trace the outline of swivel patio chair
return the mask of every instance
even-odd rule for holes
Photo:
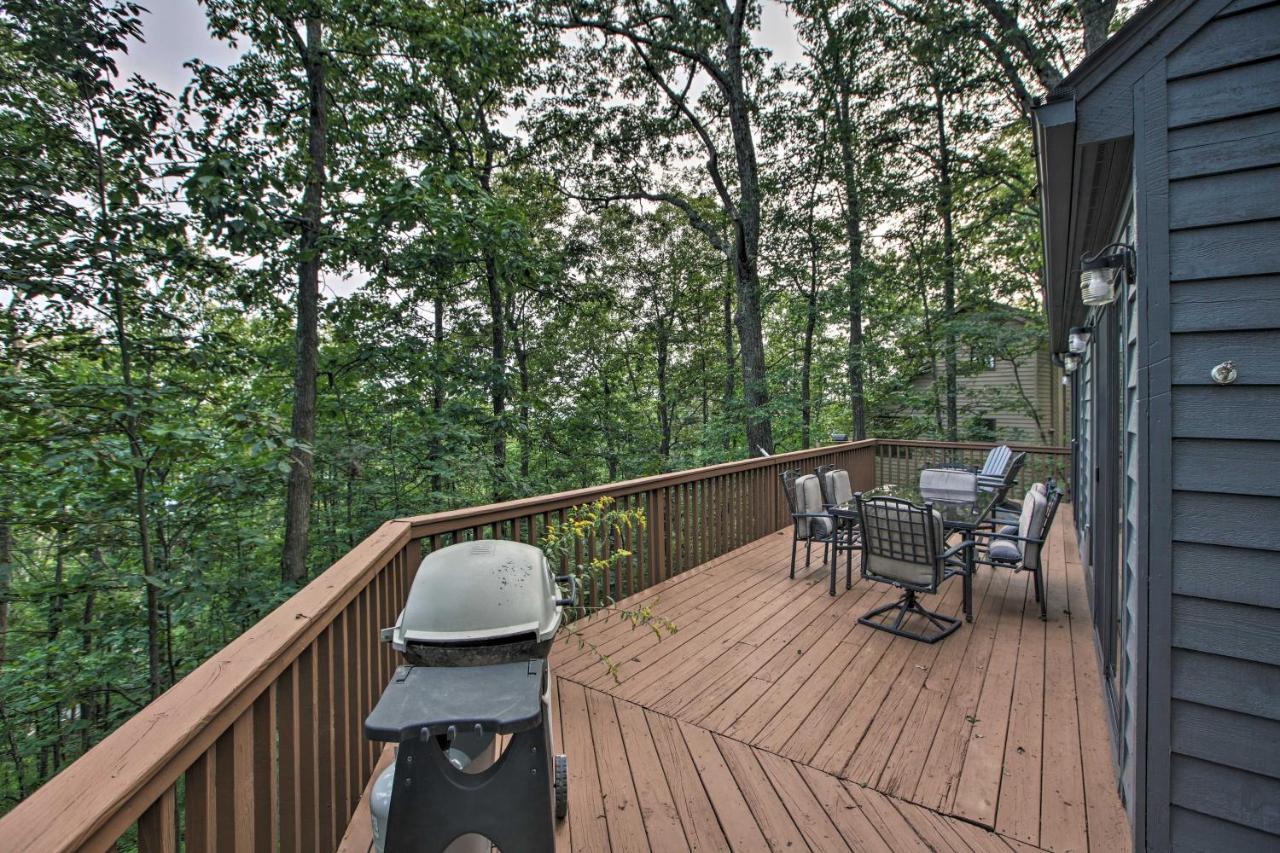
[[[823,506],[820,486],[817,477],[811,474],[801,475],[797,470],[783,470],[780,475],[790,514],[793,521],[793,537],[791,553],[790,578],[795,578],[796,547],[800,541],[806,542],[805,563],[806,568],[810,565],[812,544],[815,540],[824,546],[824,565],[826,561],[826,550],[834,539],[835,524],[833,519]]]
[[[861,575],[864,579],[891,584],[903,590],[903,596],[899,600],[868,612],[858,620],[860,624],[918,641],[934,643],[953,633],[961,623],[960,619],[927,610],[918,602],[918,593],[935,594],[946,578],[966,573],[965,552],[975,546],[972,540],[966,540],[946,549],[943,521],[928,502],[922,507],[903,500],[883,496],[866,500],[859,495],[856,499],[862,533],[862,552]],[[910,631],[904,624],[913,615],[927,622],[924,631]],[[935,630],[925,633],[931,625]]]
[[[1043,549],[1063,494],[1057,490],[1047,490],[1042,487],[1038,490],[1033,488],[1023,501],[1017,526],[1007,526],[995,531],[979,531],[974,533],[974,540],[986,548],[980,548],[975,558],[975,563],[1032,573],[1036,600],[1040,606],[1040,619],[1047,620],[1047,594],[1043,570]]]

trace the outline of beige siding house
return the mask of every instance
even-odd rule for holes
[[[980,421],[993,437],[1003,440],[1054,445],[1063,445],[1069,441],[1068,390],[1062,383],[1063,371],[1053,363],[1046,347],[1014,359],[989,356],[984,361],[961,356],[957,381],[959,421],[964,424]],[[912,380],[912,389],[918,395],[926,398],[935,393],[942,399],[944,366],[939,362],[934,373],[926,372]]]

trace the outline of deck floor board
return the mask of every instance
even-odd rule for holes
[[[1029,577],[982,567],[974,583],[975,619],[935,646],[914,642],[858,625],[856,616],[893,597],[893,589],[861,580],[828,596],[829,573],[818,560],[789,579],[790,533],[773,533],[617,603],[618,610],[644,603],[675,620],[679,630],[663,638],[608,617],[589,620],[578,628],[585,643],[558,643],[552,653],[556,744],[570,761],[570,817],[557,831],[557,850],[777,850],[1002,853],[1041,851],[1127,851],[1129,833],[1111,769],[1107,724],[1082,572],[1063,510],[1046,549],[1049,615],[1041,622]],[[925,605],[950,614],[960,613],[960,580],[955,579]],[[596,650],[617,663],[617,678],[608,673]],[[367,844],[367,832],[348,836]]]

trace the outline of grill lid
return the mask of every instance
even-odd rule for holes
[[[480,540],[448,546],[428,555],[421,564],[392,635],[393,648],[404,654],[411,645],[475,647],[522,639],[548,644],[561,624],[562,608],[555,602],[560,597],[544,553],[535,546],[503,540]]]

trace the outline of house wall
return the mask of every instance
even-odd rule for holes
[[[958,376],[958,405],[961,420],[973,414],[992,419],[1000,438],[1028,443],[1041,443],[1043,430],[1044,441],[1050,444],[1063,444],[1068,438],[1061,419],[1061,403],[1055,401],[1053,383],[1060,383],[1061,372],[1053,367],[1047,351],[1037,351],[1017,360],[1017,364],[1006,360],[997,360],[994,368],[972,375]],[[1032,401],[1041,423],[1020,408],[1009,404],[1020,381],[1026,396]],[[912,386],[917,394],[926,394],[934,378],[926,375],[913,379]],[[939,362],[938,373],[940,383],[944,368]],[[992,405],[995,398],[1003,401],[1005,405]]]
[[[1149,576],[1149,727],[1147,745],[1147,849],[1242,851],[1280,849],[1280,513],[1280,4],[1235,0],[1142,78],[1135,89],[1135,119],[1141,302],[1149,412],[1145,562]],[[1213,366],[1229,359],[1238,364],[1239,379],[1221,387],[1209,377]]]

